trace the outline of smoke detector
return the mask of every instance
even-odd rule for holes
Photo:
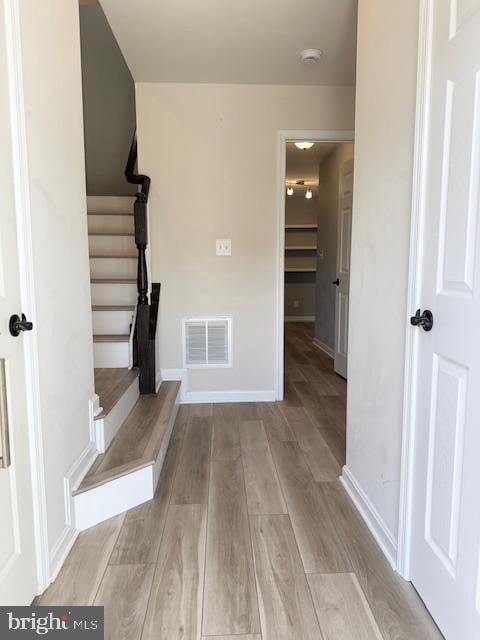
[[[323,51],[316,49],[306,49],[301,52],[301,62],[306,65],[310,65],[317,64],[320,60],[323,55]]]

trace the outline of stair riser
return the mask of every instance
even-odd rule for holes
[[[90,254],[107,254],[111,255],[126,254],[132,254],[136,252],[136,247],[133,236],[98,235],[89,235],[89,250]]]
[[[134,231],[134,217],[122,215],[121,216],[111,215],[88,215],[88,229],[90,233],[101,232],[119,232],[130,233]]]
[[[92,311],[93,325],[93,333],[96,335],[129,334],[133,318],[133,312],[129,311]]]
[[[128,367],[130,358],[129,351],[129,343],[127,342],[116,343],[110,342],[94,342],[94,364],[95,368],[113,368]]]
[[[137,377],[124,393],[115,405],[106,416],[95,421],[95,434],[97,450],[103,454],[109,446],[116,435],[121,425],[133,408],[139,397],[139,381]]]
[[[135,305],[138,297],[137,288],[137,284],[121,284],[104,283],[100,284],[91,284],[92,305]]]
[[[90,258],[90,273],[92,278],[135,278],[137,274],[138,258]]]
[[[153,466],[148,466],[111,481],[100,486],[74,496],[75,523],[77,530],[82,531],[154,498],[155,490],[153,472]]]
[[[135,199],[133,196],[87,196],[87,208],[89,212],[104,212],[113,213],[117,212],[122,213],[133,211],[133,207]]]

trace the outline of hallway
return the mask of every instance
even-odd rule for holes
[[[345,421],[346,383],[333,372],[332,361],[312,345],[313,328],[310,324],[286,324],[285,399],[282,403],[181,405],[155,499],[80,534],[58,578],[41,598],[39,605],[105,605],[106,638],[120,640],[197,640],[214,637],[218,640],[430,640],[442,638],[414,590],[393,572],[337,479],[345,460]]]

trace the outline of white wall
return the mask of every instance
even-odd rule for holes
[[[20,0],[21,31],[25,100],[28,165],[31,206],[35,280],[34,284],[37,314],[35,320],[40,368],[40,393],[47,500],[48,537],[50,552],[65,532],[66,523],[64,505],[64,475],[89,443],[88,401],[94,391],[86,206],[82,111],[78,0]]]
[[[404,342],[408,310],[406,306],[412,179],[418,20],[418,1],[386,2],[382,0],[359,0],[359,17],[355,142],[355,168],[351,268],[347,430],[347,465],[395,539],[397,538],[404,364]]]
[[[190,371],[190,391],[274,390],[276,279],[277,131],[284,129],[352,129],[354,114],[353,88],[325,87],[137,83],[136,90],[139,149],[139,170],[151,177],[150,218],[153,279],[162,282],[161,304],[159,320],[161,361],[164,368],[177,368],[182,366],[181,317],[201,315],[232,315],[234,320],[234,369]],[[232,258],[215,257],[215,238],[232,238]]]

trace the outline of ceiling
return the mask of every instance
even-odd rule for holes
[[[308,150],[299,150],[292,141],[287,143],[286,162],[286,179],[293,182],[300,180],[304,180],[310,184],[318,184],[319,174],[319,167],[335,148],[338,143],[315,143],[314,147]]]
[[[353,85],[355,80],[356,22],[356,0],[136,0],[99,0],[104,10],[136,82],[236,83],[247,84],[325,85]],[[307,48],[319,48],[325,52],[319,64],[307,66],[300,63],[300,52]]]

